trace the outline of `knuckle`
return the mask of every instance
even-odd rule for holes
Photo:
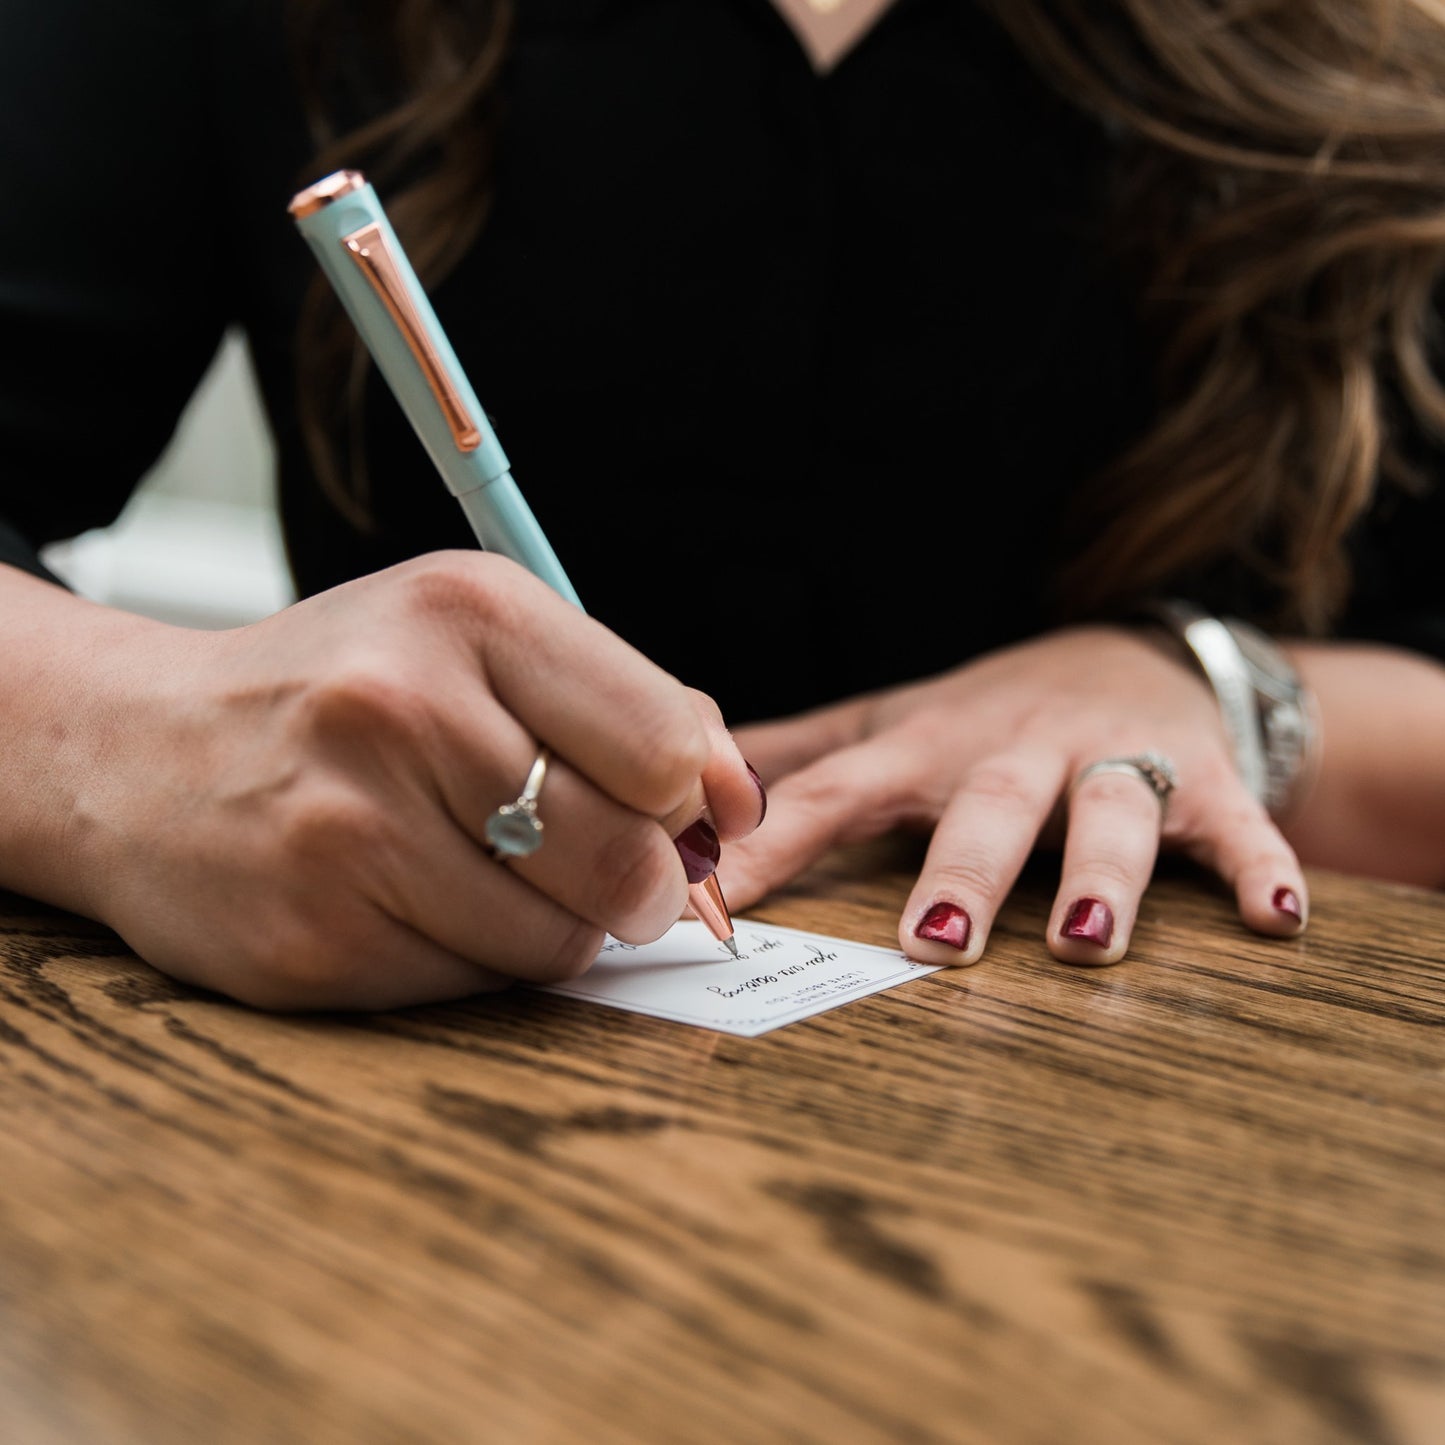
[[[996,755],[985,759],[969,770],[964,783],[968,791],[984,799],[1008,808],[1032,807],[1036,802],[1038,791],[1037,770],[1030,767],[1024,759],[1008,755]]]
[[[1263,804],[1248,791],[1232,770],[1211,785],[1182,790],[1176,797],[1166,829],[1166,833],[1228,846],[1231,840],[1255,839],[1251,846],[1266,851],[1271,847],[1283,851],[1287,846]]]
[[[789,793],[788,798],[790,808],[805,815],[816,816],[827,813],[830,804],[836,797],[837,790],[833,780],[820,769],[806,770],[793,775],[788,779]]]
[[[1266,876],[1272,878],[1283,872],[1293,873],[1297,866],[1292,852],[1286,847],[1271,847],[1256,845],[1237,854],[1233,860],[1234,870],[1239,877]]]
[[[535,970],[531,971],[533,981],[540,983],[561,983],[570,981],[582,975],[595,960],[605,940],[605,930],[577,918],[559,938],[549,953],[539,960]]]
[[[280,822],[279,841],[284,855],[303,861],[334,857],[379,856],[389,841],[389,826],[385,814],[364,797],[341,788],[311,788],[290,808]]]
[[[445,550],[427,554],[406,564],[401,573],[403,604],[415,614],[425,617],[451,618],[460,615],[474,616],[479,607],[497,606],[505,595],[501,589],[487,585],[492,571],[479,564],[482,555],[455,550]]]
[[[641,784],[640,808],[644,811],[666,811],[699,779],[708,760],[709,741],[697,712],[685,698],[680,696],[676,706],[652,706],[631,721],[629,728],[638,757],[645,762],[647,777]]]
[[[429,707],[424,693],[407,678],[404,668],[373,658],[352,658],[309,688],[303,710],[303,725],[312,736],[327,739],[375,734],[412,736],[421,730]]]
[[[1103,852],[1088,859],[1087,872],[1092,885],[1103,885],[1104,890],[1115,895],[1132,891],[1140,891],[1145,880],[1140,877],[1139,870],[1134,862],[1114,852]]]
[[[811,838],[819,843],[856,841],[896,826],[927,828],[937,819],[938,809],[934,803],[900,787],[887,790],[865,790],[831,764],[824,764],[790,775],[787,780],[787,811],[792,821],[791,836]]]
[[[952,710],[938,703],[925,703],[916,708],[907,718],[903,727],[912,743],[932,753],[945,747],[958,731],[957,720]]]
[[[720,706],[710,695],[698,689],[689,687],[687,692],[693,707],[706,716],[711,723],[722,730],[726,728],[724,716]]]
[[[609,900],[609,907],[615,908],[620,915],[631,917],[651,909],[659,895],[670,891],[678,861],[675,851],[658,845],[654,829],[624,828],[617,832],[606,847],[599,850],[595,857],[594,885],[598,896]]]
[[[1000,889],[1000,877],[997,864],[986,855],[972,853],[953,857],[929,867],[930,881],[936,889],[940,884],[964,897],[976,899],[992,898]]]
[[[444,630],[462,637],[525,638],[535,632],[537,591],[550,595],[552,590],[511,559],[496,553],[455,550],[431,553],[408,564],[403,577],[401,609],[424,628]]]
[[[1197,786],[1211,790],[1218,790],[1247,796],[1247,791],[1231,757],[1220,748],[1210,748],[1189,762],[1189,776]]]
[[[1181,767],[1180,796],[1189,795],[1221,805],[1264,816],[1262,807],[1247,788],[1232,759],[1220,752],[1212,750],[1188,762],[1187,768]]]
[[[1157,818],[1159,803],[1147,783],[1126,773],[1096,773],[1081,785],[1095,802],[1106,805],[1113,810],[1127,810]]]

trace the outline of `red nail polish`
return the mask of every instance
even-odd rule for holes
[[[1280,887],[1275,890],[1272,899],[1272,905],[1277,912],[1289,916],[1297,922],[1303,922],[1303,916],[1301,904],[1295,892],[1287,887]]]
[[[915,937],[926,940],[941,942],[961,951],[966,948],[971,932],[971,921],[967,912],[956,904],[945,902],[939,902],[930,907],[914,929]]]
[[[766,818],[768,802],[766,789],[759,775],[750,763],[744,760],[749,774],[757,789],[760,800],[760,811],[759,824]]]
[[[720,859],[720,842],[716,831],[706,819],[700,818],[675,838],[674,843],[681,858],[689,884],[699,883],[714,873]]]
[[[1089,942],[1101,948],[1107,948],[1111,942],[1114,924],[1114,919],[1111,908],[1103,901],[1093,898],[1082,898],[1073,905],[1061,930],[1063,937]]]

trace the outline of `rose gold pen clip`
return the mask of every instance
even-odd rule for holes
[[[344,245],[391,316],[428,383],[446,420],[457,449],[464,452],[473,451],[480,445],[481,436],[424,330],[421,320],[406,291],[379,227],[370,224],[342,238]]]

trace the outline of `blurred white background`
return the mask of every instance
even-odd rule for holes
[[[234,626],[266,616],[294,601],[275,508],[273,452],[242,335],[228,334],[185,413],[168,448],[113,525],[47,548],[45,561],[80,594],[108,604],[183,625],[212,628]]]

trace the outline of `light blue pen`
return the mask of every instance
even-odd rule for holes
[[[300,192],[290,201],[289,210],[445,482],[458,501],[482,547],[511,558],[550,584],[558,593],[580,607],[580,600],[510,473],[510,465],[370,184],[360,172],[342,169]]]
[[[358,170],[340,170],[295,194],[287,207],[451,493],[456,497],[483,549],[508,556],[552,586],[562,596],[580,608],[580,599],[511,475],[510,465],[400,244],[372,187]],[[714,872],[688,889],[693,911],[736,958],[738,954],[733,925]],[[512,808],[535,799],[525,793]]]

